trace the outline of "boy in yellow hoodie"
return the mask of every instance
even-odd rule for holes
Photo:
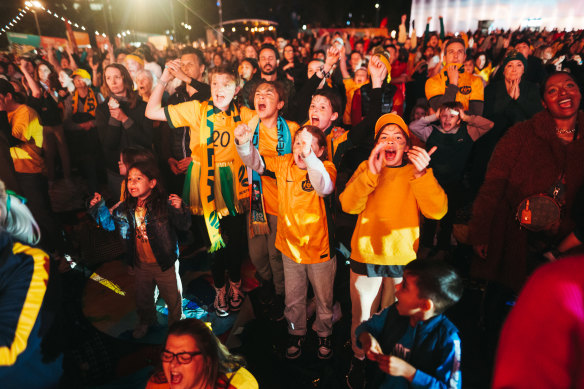
[[[356,346],[354,335],[355,328],[377,311],[381,300],[381,309],[385,308],[394,302],[395,284],[401,282],[405,265],[416,258],[419,235],[419,212],[430,219],[440,219],[447,213],[447,197],[435,178],[431,169],[427,169],[433,149],[427,152],[422,148],[411,145],[409,129],[401,117],[394,114],[385,114],[375,124],[375,146],[369,158],[358,167],[339,198],[344,212],[359,215],[351,243],[350,278],[350,292],[352,304],[352,322],[351,331],[354,356],[349,376],[364,368],[364,355],[362,350]]]

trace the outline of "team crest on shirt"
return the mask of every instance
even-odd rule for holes
[[[461,94],[466,95],[470,94],[472,90],[471,86],[464,86],[460,87],[459,91]]]
[[[310,192],[314,191],[314,189],[308,177],[308,175],[307,173],[305,180],[304,179],[301,183],[302,190],[306,192]]]

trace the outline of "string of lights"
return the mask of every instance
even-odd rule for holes
[[[27,9],[24,9],[20,11],[18,15],[17,15],[8,23],[1,29],[0,36],[13,28],[17,23],[21,21],[24,16],[27,12]]]
[[[18,15],[14,18],[1,29],[0,36],[10,30],[14,28],[18,22],[22,20],[27,11],[34,12],[34,10],[42,10],[56,18],[61,20],[76,28],[80,28],[82,31],[86,31],[86,27],[69,19],[59,15],[55,12],[47,8],[41,3],[35,0],[36,1],[25,1],[25,8],[20,11]],[[95,35],[101,35],[106,38],[106,33],[100,33],[99,31],[95,31]],[[131,33],[127,30],[124,34],[128,35]]]

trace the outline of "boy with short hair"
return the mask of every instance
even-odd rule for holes
[[[260,301],[268,311],[268,316],[274,320],[280,320],[284,318],[284,272],[281,252],[275,247],[278,219],[278,191],[275,177],[267,175],[260,175],[249,167],[248,172],[248,180],[251,184],[250,199],[251,208],[248,217],[248,245],[250,257],[262,285],[260,292]],[[299,127],[297,123],[286,120],[280,115],[286,104],[286,92],[284,86],[278,81],[269,81],[261,80],[253,93],[254,103],[257,113],[248,123],[239,124],[253,133],[252,143],[262,157],[275,157],[292,153],[292,140]]]
[[[439,221],[426,219],[422,228],[418,257],[423,258],[430,255],[438,223],[440,224],[437,240],[437,251],[434,259],[445,259],[449,252],[455,213],[464,205],[465,187],[462,179],[473,148],[474,142],[493,128],[493,122],[479,115],[466,115],[461,102],[447,102],[440,105],[436,113],[424,117],[410,124],[410,129],[421,141],[425,142],[427,151],[436,145],[437,149],[433,155],[430,165],[438,182],[444,189],[448,196],[448,213]]]
[[[455,271],[443,262],[417,260],[411,262],[405,267],[403,281],[396,293],[397,302],[361,324],[356,330],[357,343],[369,359],[377,364],[377,368],[368,372],[366,386],[373,388],[432,388],[436,387],[461,388],[460,366],[461,346],[457,328],[442,313],[462,297],[463,288],[462,281]]]
[[[241,122],[248,122],[254,115],[254,111],[244,107],[239,111],[233,102],[233,98],[238,89],[236,75],[226,66],[220,66],[214,69],[210,76],[211,84],[211,98],[207,101],[201,102],[194,100],[161,108],[161,98],[167,83],[180,71],[180,60],[174,60],[167,63],[159,82],[155,88],[147,105],[146,116],[154,120],[167,121],[171,128],[186,126],[190,127],[190,145],[193,160],[187,169],[183,199],[190,207],[192,213],[203,217],[208,232],[210,252],[214,253],[212,271],[216,291],[215,308],[218,316],[227,316],[229,310],[235,311],[240,309],[243,299],[241,288],[241,270],[242,254],[240,248],[244,245],[245,227],[244,209],[249,200],[249,187],[245,168],[235,149],[233,130]],[[227,269],[229,273],[229,291],[227,291],[225,275]]]

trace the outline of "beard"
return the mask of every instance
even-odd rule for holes
[[[273,75],[275,74],[277,70],[275,67],[271,67],[271,65],[264,66],[261,71],[263,75]],[[268,70],[269,69],[271,70]]]

